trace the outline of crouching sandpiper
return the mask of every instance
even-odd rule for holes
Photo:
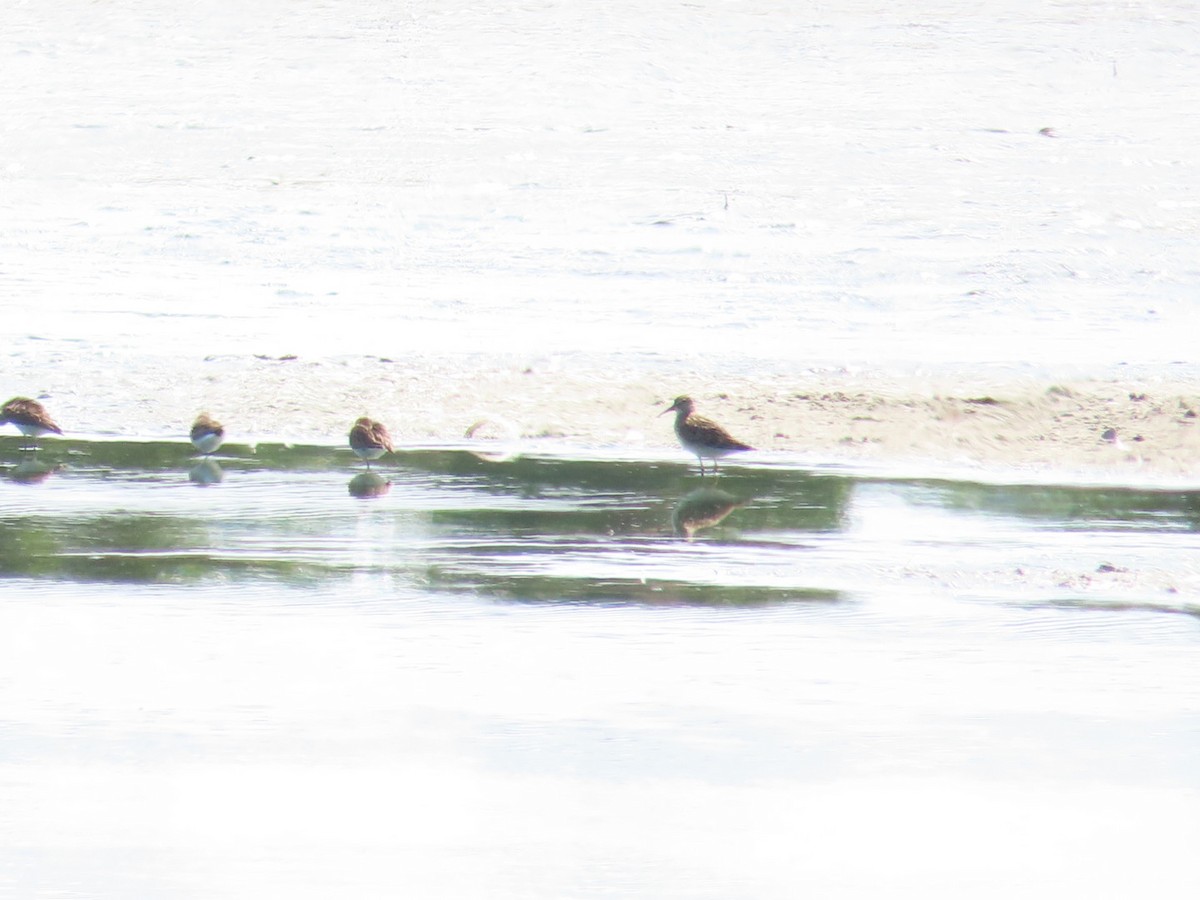
[[[207,412],[201,412],[190,429],[190,440],[194,447],[203,455],[208,456],[215,452],[223,442],[225,431],[222,425],[211,417]]]
[[[24,397],[15,397],[0,407],[0,424],[11,423],[25,436],[33,439],[27,447],[36,448],[36,439],[45,434],[52,433],[60,435],[64,433],[49,415],[41,403],[36,400]]]
[[[371,460],[377,459],[386,453],[393,452],[393,444],[387,429],[383,424],[364,416],[356,420],[349,434],[349,444],[354,453],[366,462],[369,470]]]

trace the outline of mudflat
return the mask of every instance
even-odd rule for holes
[[[394,360],[367,358],[228,357],[193,361],[148,361],[122,368],[91,366],[83,378],[63,369],[48,374],[41,396],[67,432],[151,437],[184,436],[197,411],[207,410],[224,423],[233,444],[271,439],[342,444],[355,417],[369,415],[386,423],[398,444],[463,440],[474,425],[474,435],[578,447],[663,449],[676,446],[670,417],[657,415],[679,394],[691,394],[700,413],[719,422],[736,437],[766,452],[793,454],[806,462],[841,461],[1016,468],[1043,472],[1179,479],[1200,469],[1200,385],[1170,378],[1048,380],[1015,376],[942,375],[934,378],[879,373],[767,371],[731,375],[686,364],[625,365],[617,361],[547,358],[535,361],[483,356]]]

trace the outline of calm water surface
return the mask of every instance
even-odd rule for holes
[[[305,896],[542,897],[605,896],[731,897],[1012,895],[1191,896],[1199,882],[1189,859],[1200,829],[1195,750],[1200,732],[1199,493],[886,479],[848,471],[727,465],[715,481],[674,460],[521,457],[497,463],[458,449],[414,449],[367,472],[342,449],[306,446],[237,447],[208,465],[173,444],[56,441],[31,461],[0,439],[0,895],[19,897]]]

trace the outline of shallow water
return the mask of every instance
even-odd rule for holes
[[[486,442],[476,449],[416,448],[368,469],[343,448],[273,444],[224,448],[220,457],[196,458],[179,443],[58,441],[34,456],[18,450],[19,440],[0,440],[9,455],[4,552],[6,573],[94,582],[195,583],[233,578],[288,587],[311,579],[321,584],[371,573],[422,591],[452,590],[500,598],[637,602],[755,603],[897,590],[897,577],[920,586],[949,585],[997,600],[1030,596],[1031,580],[1051,571],[1078,582],[1081,598],[1066,587],[1044,599],[1101,601],[1160,592],[1163,607],[1187,611],[1194,582],[1193,536],[1200,523],[1200,494],[1190,491],[890,478],[845,468],[726,463],[720,476],[700,476],[694,464],[654,458],[515,455],[494,459]]]
[[[1150,893],[1183,897],[1197,886],[1190,850],[1200,833],[1194,751],[1200,730],[1200,693],[1191,675],[1200,656],[1200,497],[1192,493],[875,478],[846,470],[727,464],[715,480],[678,461],[544,456],[492,461],[456,448],[415,448],[367,470],[342,448],[272,445],[232,447],[207,464],[178,444],[56,441],[31,461],[0,439],[0,696],[1,887],[13,896],[392,896],[398,888],[419,896],[794,896],[798,885],[831,896],[1009,895],[1015,878],[1030,895]]]

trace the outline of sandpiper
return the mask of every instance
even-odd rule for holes
[[[704,472],[704,459],[712,459],[715,473],[717,470],[717,459],[735,452],[755,449],[750,446],[733,438],[726,430],[714,422],[694,413],[694,402],[689,396],[678,396],[670,407],[663,411],[660,415],[675,412],[674,430],[682,446],[699,458],[702,476]]]
[[[61,428],[57,425],[38,401],[23,397],[16,397],[5,403],[0,410],[0,425],[7,422],[13,424],[26,436],[34,439],[48,433],[62,434]],[[30,444],[36,448],[36,443]]]
[[[366,462],[369,470],[371,460],[378,459],[386,452],[393,452],[393,445],[386,427],[381,423],[364,416],[357,419],[349,434],[349,443],[354,453]]]
[[[210,455],[218,449],[224,440],[224,427],[206,412],[201,412],[191,426],[190,439],[195,448],[204,455]]]

